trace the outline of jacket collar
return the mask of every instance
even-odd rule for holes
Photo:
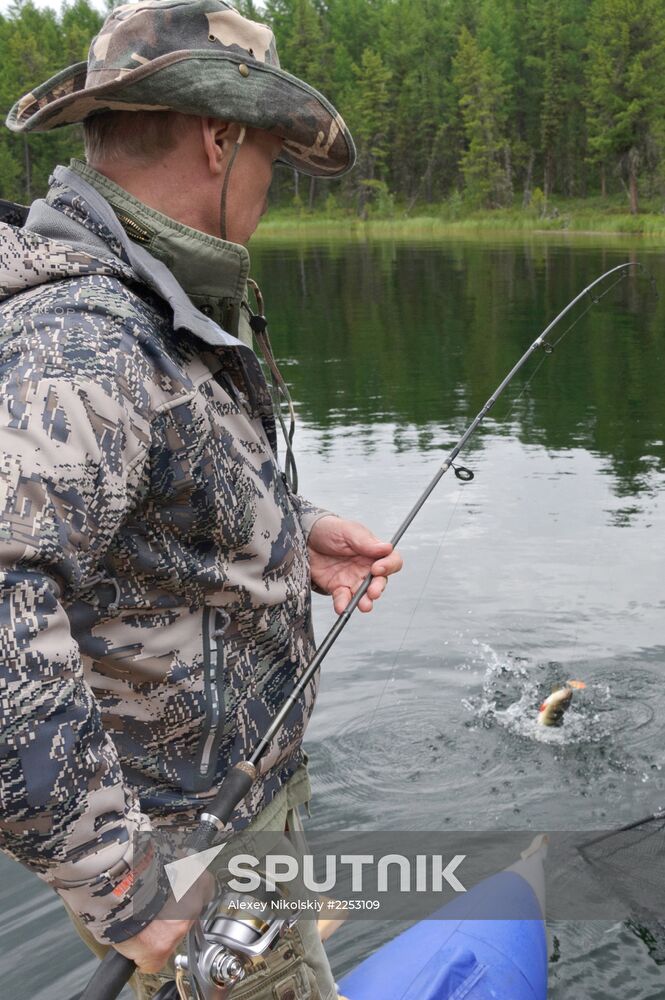
[[[195,305],[200,308],[203,301],[209,304],[228,302],[239,304],[245,295],[250,265],[249,252],[245,246],[221,239],[187,226],[148,206],[117,184],[82,161],[73,158],[70,168],[99,192],[111,206],[130,239],[142,246],[167,266]],[[219,323],[219,314],[213,316]],[[209,317],[212,312],[204,310]],[[223,311],[218,305],[217,312]]]
[[[147,249],[133,242],[128,236],[109,203],[86,179],[69,167],[59,166],[54,169],[53,180],[70,190],[84,201],[98,224],[112,236],[112,251],[119,250],[137,278],[168,303],[172,310],[174,329],[187,331],[214,347],[224,346],[239,347],[249,351],[241,342],[196,308],[178,281],[165,264],[152,255]],[[26,225],[31,228],[30,215]]]

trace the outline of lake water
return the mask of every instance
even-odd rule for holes
[[[365,830],[512,829],[608,829],[649,813],[665,802],[663,574],[665,435],[665,305],[648,279],[636,275],[625,279],[583,317],[550,357],[541,353],[501,400],[462,458],[477,478],[466,485],[447,475],[401,545],[406,565],[372,614],[352,621],[325,665],[319,702],[307,739],[315,791],[310,827]],[[296,401],[301,492],[322,505],[366,522],[380,535],[391,534],[461,431],[522,352],[552,317],[595,276],[624,259],[641,260],[660,289],[665,290],[665,265],[660,252],[617,243],[475,240],[460,242],[318,242],[296,245],[265,242],[253,248],[255,272],[265,295],[273,342]],[[58,1000],[74,995],[93,968],[53,897],[20,868],[1,858],[1,993],[16,1000]],[[665,971],[652,944],[621,922],[559,923],[551,925],[551,996],[557,1000],[656,1000],[665,997]],[[384,924],[366,922],[345,928],[331,941],[330,956],[340,973],[395,931]],[[538,730],[532,722],[539,703],[555,683],[574,677],[586,682],[560,730]],[[333,622],[325,599],[314,599],[318,635]]]

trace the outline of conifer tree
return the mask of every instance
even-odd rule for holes
[[[0,65],[0,114],[3,120],[16,99],[70,62],[76,62],[86,58],[90,39],[100,28],[102,17],[86,0],[78,0],[71,8],[64,8],[60,18],[50,9],[39,10],[29,1],[21,3],[14,3],[0,23],[0,43],[2,54]],[[67,162],[73,155],[80,155],[82,147],[80,129],[70,128],[35,136],[18,136],[3,128],[0,132],[0,197],[27,203],[45,191],[51,171],[58,162]]]
[[[545,0],[543,12],[544,74],[541,120],[543,167],[543,189],[546,199],[550,194],[555,182],[557,155],[561,145],[561,137],[565,108],[565,98],[563,73],[561,8],[559,0]]]
[[[454,60],[454,81],[457,91],[465,139],[465,147],[461,160],[466,195],[470,203],[481,206],[496,207],[507,203],[511,194],[507,169],[508,144],[505,137],[502,105],[505,98],[505,88],[492,54],[480,46],[467,27],[463,27],[458,38],[458,50]]]
[[[408,0],[397,0],[385,8],[380,40],[383,57],[393,74],[392,89],[394,96],[390,114],[391,138],[390,176],[394,184],[407,195],[410,204],[419,198],[429,202],[446,195],[457,175],[461,138],[459,134],[456,98],[451,80],[455,41],[463,16],[463,4],[455,0],[443,5],[439,0],[422,0],[417,5]]]
[[[389,86],[392,74],[385,65],[380,54],[368,47],[363,52],[360,65],[354,65],[355,88],[349,102],[349,121],[356,140],[358,155],[356,178],[359,214],[365,216],[372,192],[379,190],[385,184],[384,173],[388,149],[387,114],[390,98]]]
[[[594,0],[589,19],[588,64],[587,70],[589,143],[592,160],[602,168],[607,164],[616,165],[627,188],[631,213],[636,214],[639,209],[638,184],[640,174],[653,163],[660,152],[654,147],[663,115],[662,82],[665,77],[665,0]]]

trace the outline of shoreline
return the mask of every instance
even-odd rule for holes
[[[435,215],[397,216],[364,220],[355,217],[327,216],[323,214],[297,215],[278,210],[265,216],[255,242],[297,238],[359,239],[400,238],[416,239],[452,237],[474,239],[491,237],[497,239],[535,238],[542,240],[562,239],[566,241],[611,239],[611,243],[631,241],[644,245],[665,246],[665,214],[646,213],[637,216],[580,212],[578,216],[564,215],[550,219],[536,218],[524,213],[499,210],[457,219],[448,219]]]

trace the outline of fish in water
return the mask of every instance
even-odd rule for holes
[[[562,726],[564,715],[571,703],[574,689],[583,689],[586,685],[580,681],[569,681],[563,686],[553,691],[543,702],[540,707],[537,719],[537,723],[544,726]]]

